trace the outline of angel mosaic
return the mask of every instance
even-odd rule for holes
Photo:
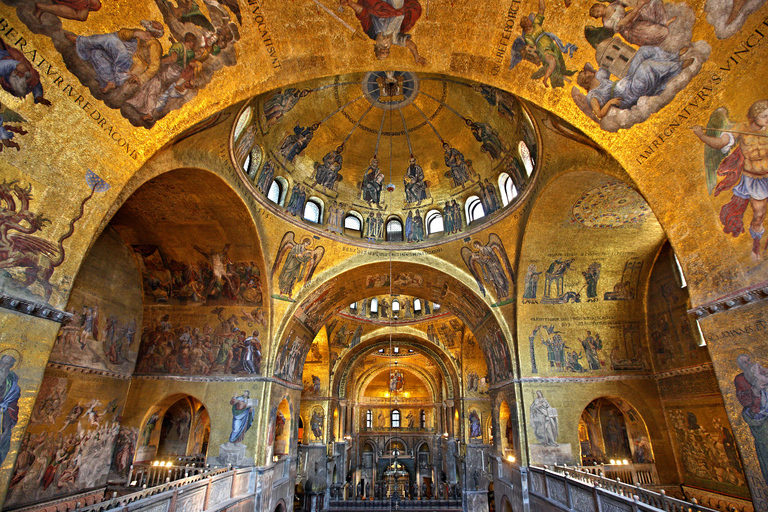
[[[539,0],[537,14],[532,13],[527,17],[522,18],[520,22],[522,33],[513,43],[511,54],[510,70],[514,68],[524,60],[539,67],[530,77],[534,80],[541,80],[545,87],[551,86],[553,88],[563,87],[566,80],[577,71],[568,69],[565,62],[564,53],[571,57],[578,50],[577,46],[571,43],[563,43],[559,37],[552,33],[544,30],[543,25],[545,18],[545,0]]]
[[[178,0],[174,3],[167,0],[155,0],[155,9],[146,19],[128,21],[121,29],[107,33],[94,32],[88,27],[90,14],[101,9],[101,0],[59,0],[45,1],[23,0],[15,3],[17,16],[35,33],[42,33],[55,41],[66,66],[94,96],[111,108],[116,109],[135,126],[151,128],[156,121],[187,103],[212,80],[215,73],[222,68],[236,64],[235,42],[240,38],[239,29],[242,19],[239,4],[233,0]],[[84,25],[68,24],[65,30],[61,20],[73,20]]]
[[[0,153],[5,148],[11,148],[20,151],[21,147],[18,143],[12,140],[16,134],[21,135],[25,135],[29,132],[19,124],[27,121],[21,115],[5,106],[0,105]]]
[[[417,47],[409,33],[421,16],[422,8],[418,0],[362,0],[358,1],[340,0],[340,9],[350,7],[360,22],[364,33],[374,41],[374,52],[378,60],[388,59],[393,45],[405,47],[410,50],[416,63],[424,66],[427,62],[420,54]],[[344,21],[339,18],[345,26],[349,26]]]
[[[699,125],[692,127],[693,131],[705,145],[705,166],[708,191],[716,197],[722,192],[731,189],[732,195],[731,200],[720,209],[720,218],[725,233],[738,237],[745,231],[743,221],[744,214],[748,205],[752,211],[752,216],[749,226],[749,232],[752,239],[751,258],[756,261],[761,259],[768,248],[768,244],[761,250],[761,241],[765,230],[764,223],[768,201],[768,134],[765,129],[768,124],[768,98],[753,103],[749,108],[744,122],[733,123],[729,120],[727,108],[721,107],[715,110],[711,116],[706,130]],[[718,183],[717,177],[724,177]]]
[[[606,131],[625,129],[643,121],[669,103],[699,72],[703,63],[708,59],[711,48],[706,41],[692,41],[692,27],[696,20],[695,12],[685,3],[666,3],[661,0],[615,0],[594,3],[585,15],[600,21],[600,25],[585,25],[585,38],[595,50],[596,65],[590,62],[584,64],[571,91],[572,98],[579,108]]]
[[[766,0],[708,0],[705,5],[706,19],[713,26],[717,39],[726,39],[738,33],[744,25],[749,16],[760,9],[764,5]]]
[[[300,281],[310,281],[314,272],[325,252],[324,247],[318,246],[312,249],[312,239],[307,236],[297,243],[293,232],[287,232],[282,239],[271,273],[273,277],[282,263],[284,263],[279,273],[278,280],[280,295],[273,295],[273,298],[294,302],[292,295],[295,285]]]
[[[510,283],[514,283],[514,273],[502,242],[498,235],[491,233],[487,244],[483,245],[478,240],[472,241],[472,249],[464,246],[461,251],[462,258],[475,279],[482,294],[486,294],[484,282],[493,286],[498,303],[493,305],[504,305],[514,300],[510,297]]]

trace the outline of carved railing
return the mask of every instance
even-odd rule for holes
[[[639,512],[649,512],[661,510],[669,512],[718,512],[713,509],[697,504],[695,500],[688,502],[669,497],[664,492],[658,493],[644,488],[603,477],[579,469],[556,466],[551,470],[546,466],[542,468],[532,466],[528,472],[529,484],[529,491],[533,496],[566,510],[605,510],[624,509],[628,506]],[[750,512],[747,508],[734,508],[735,512]]]
[[[655,463],[631,463],[624,465],[608,465],[604,464],[585,466],[573,466],[578,470],[592,474],[596,476],[602,476],[609,479],[618,480],[635,485],[659,485],[660,483]]]
[[[140,463],[131,465],[128,480],[128,487],[134,487],[147,488],[209,472],[210,468],[193,464],[176,465],[166,466]]]
[[[4,510],[11,510],[14,512],[65,512],[79,508],[84,505],[87,506],[103,501],[105,494],[105,487],[70,495],[36,504],[28,505],[16,508],[9,508]]]
[[[251,469],[247,468],[241,469],[219,468],[210,469],[203,473],[144,489],[140,491],[111,499],[85,507],[77,507],[78,512],[92,512],[117,511],[127,508],[138,509],[151,505],[163,505],[163,509],[169,512],[174,512],[178,510],[208,510],[227,501],[250,498],[254,493],[249,493],[247,483]]]
[[[329,504],[329,509],[331,512],[347,510],[375,510],[386,511],[397,510],[428,511],[434,511],[439,510],[449,512],[455,511],[458,512],[462,511],[462,499],[443,500],[421,499],[385,500],[381,499],[367,500],[358,499],[356,500],[331,500]]]

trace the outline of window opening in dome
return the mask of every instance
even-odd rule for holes
[[[234,130],[233,139],[236,141],[240,136],[246,127],[250,122],[252,118],[253,110],[252,106],[248,106],[242,113],[238,120]]]
[[[524,164],[526,172],[528,177],[530,177],[532,173],[534,168],[534,164],[528,147],[524,141],[519,141],[519,152]]]
[[[420,312],[422,311],[422,307],[420,299],[416,298],[415,300],[414,298],[414,312]]]
[[[465,206],[467,219],[467,222],[470,223],[485,216],[485,212],[483,208],[481,200],[476,196],[471,196],[467,201]]]
[[[280,199],[282,195],[282,187],[280,183],[275,179],[270,186],[267,196],[268,200],[276,204],[280,204]]]
[[[361,231],[362,227],[360,220],[353,214],[349,214],[345,217],[344,224],[345,229],[348,229],[356,231]]]
[[[320,207],[315,200],[308,200],[305,206],[303,218],[311,222],[318,223],[320,222]]]
[[[387,222],[386,228],[387,234],[387,241],[394,242],[403,242],[403,227],[402,222],[398,219],[392,219]]]
[[[685,288],[687,285],[682,269],[682,267],[677,256],[673,253],[674,264],[674,269],[679,283],[681,288]]]
[[[507,206],[518,194],[517,188],[515,186],[513,181],[510,176],[506,173],[502,173],[499,177],[499,186],[501,193],[503,206]]]
[[[399,312],[400,308],[400,304],[398,300],[396,299],[395,298],[392,302],[391,306],[393,313]]]
[[[242,167],[245,172],[250,175],[249,169],[251,160],[251,155],[252,154],[248,153],[244,162],[243,163]]]
[[[373,314],[379,313],[378,312],[378,300],[377,298],[373,298],[371,302],[370,308],[370,312]]]
[[[436,312],[441,308],[440,304],[436,303],[433,303],[433,311]]]
[[[426,216],[427,231],[429,235],[437,233],[444,232],[444,226],[442,214],[437,210],[430,210]]]

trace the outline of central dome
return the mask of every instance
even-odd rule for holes
[[[323,230],[353,243],[416,242],[442,241],[514,209],[531,179],[539,143],[525,107],[515,96],[492,87],[440,75],[420,75],[406,71],[379,71],[322,79],[263,94],[247,102],[234,129],[232,155],[244,181],[260,201],[280,215],[307,228]]]

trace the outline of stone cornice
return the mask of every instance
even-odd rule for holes
[[[0,307],[14,311],[22,314],[56,322],[61,324],[65,324],[71,320],[72,314],[57,309],[44,302],[40,302],[25,298],[15,297],[5,294],[0,294]]]
[[[657,380],[672,377],[697,373],[705,371],[711,371],[713,368],[712,363],[704,363],[704,364],[688,367],[675,369],[653,374],[617,375],[596,376],[590,377],[586,376],[582,377],[525,377],[518,379],[514,379],[514,383],[570,383],[599,382],[637,380]]]
[[[740,290],[732,294],[727,295],[690,309],[688,313],[693,316],[697,321],[708,316],[724,312],[744,306],[768,300],[768,282],[763,282],[754,286]]]
[[[131,376],[110,371],[66,364],[53,362],[47,362],[47,368],[52,369],[78,373],[88,374],[117,379],[126,380],[130,379]]]

